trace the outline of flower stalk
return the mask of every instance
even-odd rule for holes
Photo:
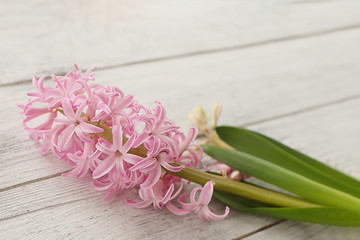
[[[277,206],[288,207],[320,207],[320,206],[300,198],[262,188],[242,182],[235,181],[225,177],[208,173],[192,168],[184,166],[182,170],[178,172],[174,172],[168,171],[169,173],[199,184],[204,185],[209,181],[213,181],[215,190],[227,192],[254,200]],[[104,131],[96,134],[112,143],[112,135],[111,128],[104,123],[100,122],[90,122],[91,124],[104,129]],[[130,149],[129,153],[135,154],[142,157],[146,157],[147,153],[147,149],[142,145],[138,147]],[[214,134],[212,140],[221,144],[223,142],[217,135],[217,138]],[[126,142],[127,138],[123,136],[124,142]],[[179,166],[179,164],[172,164],[175,166]]]

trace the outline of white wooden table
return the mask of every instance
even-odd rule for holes
[[[85,69],[94,65],[98,66],[96,77],[98,82],[116,85],[128,93],[134,94],[142,103],[151,104],[155,98],[163,101],[170,117],[185,130],[190,126],[187,115],[194,105],[201,104],[209,111],[215,99],[224,101],[224,111],[219,123],[247,127],[264,133],[346,172],[360,178],[360,1],[355,0],[341,1],[294,0],[192,1],[159,0],[149,1],[81,1],[67,0],[50,3],[49,1],[4,0],[0,2],[0,115],[0,239],[247,239],[360,239],[360,229],[328,226],[287,221],[252,215],[232,210],[227,220],[209,222],[201,220],[195,215],[180,217],[165,211],[156,211],[151,208],[134,209],[124,204],[123,199],[133,193],[126,192],[107,202],[102,200],[104,192],[98,192],[89,185],[90,177],[79,180],[61,177],[69,168],[66,163],[58,160],[52,154],[40,155],[38,144],[29,139],[22,127],[16,104],[26,101],[25,93],[33,90],[30,81],[33,74],[60,74],[72,69],[73,62]],[[213,208],[222,212],[225,207],[214,199]]]

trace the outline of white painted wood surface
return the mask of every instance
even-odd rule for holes
[[[66,72],[74,62],[85,68],[95,65],[105,68],[138,62],[225,49],[231,49],[300,37],[305,37],[330,31],[339,31],[343,29],[360,27],[360,2],[356,0],[336,1],[267,0],[225,1],[199,1],[154,0],[150,1],[128,0],[117,1],[113,0],[96,1],[74,0],[55,1],[37,0],[32,1],[22,0],[10,1],[1,1],[0,12],[0,37],[1,41],[0,52],[0,84],[28,80],[33,73]]]
[[[182,3],[175,1],[108,1],[102,2],[64,1],[60,3],[50,3],[46,1],[6,1],[0,3],[0,52],[2,56],[0,63],[0,111],[1,115],[0,136],[0,239],[194,239],[230,239],[243,236],[247,239],[325,239],[329,238],[358,239],[360,229],[333,227],[287,221],[275,224],[277,220],[233,211],[225,221],[208,223],[193,216],[178,217],[163,211],[132,209],[123,203],[124,197],[133,195],[130,190],[108,202],[102,200],[103,194],[95,191],[89,184],[89,179],[76,180],[61,177],[60,173],[68,170],[67,165],[50,154],[44,156],[39,153],[38,145],[29,139],[21,127],[21,119],[15,104],[26,100],[25,94],[33,89],[28,80],[34,74],[50,74],[70,70],[72,63],[77,61],[82,69],[94,64],[101,67],[96,74],[98,82],[117,85],[126,92],[135,94],[142,103],[151,104],[155,98],[164,101],[169,116],[185,130],[190,126],[186,114],[199,103],[209,110],[215,100],[225,101],[221,124],[246,125],[280,140],[352,175],[359,178],[360,112],[360,52],[357,46],[360,40],[359,1],[319,1],[273,1],[190,1]],[[220,211],[225,208],[221,203],[213,201],[214,208]]]

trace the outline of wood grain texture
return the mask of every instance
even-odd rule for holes
[[[1,43],[0,56],[0,84],[4,84],[28,80],[33,73],[65,72],[74,62],[85,68],[95,65],[103,68],[132,63],[219,50],[227,50],[314,35],[351,28],[358,28],[360,23],[359,14],[360,4],[357,0],[341,1],[327,1],[301,5],[299,1],[282,1],[278,0],[262,1],[172,1],[162,0],[146,1],[112,0],[100,1],[69,0],[58,2],[51,2],[43,0],[30,1],[21,0],[17,1],[0,1],[0,35]]]
[[[166,211],[156,211],[150,208],[146,209],[134,209],[128,206],[118,199],[110,202],[105,202],[100,198],[95,197],[67,203],[63,205],[51,207],[14,218],[2,221],[0,227],[2,231],[2,237],[6,239],[18,239],[20,235],[22,239],[46,238],[51,239],[139,239],[217,239],[221,238],[230,239],[255,228],[268,223],[271,219],[262,217],[258,217],[245,214],[233,214],[228,217],[226,221],[210,222],[202,221],[195,215],[184,216],[182,217],[176,216]],[[216,211],[223,210],[224,206],[219,203],[215,209]],[[16,233],[10,229],[17,229]]]
[[[200,104],[209,111],[214,100],[221,100],[225,102],[223,114],[219,124],[242,125],[274,118],[298,111],[328,104],[346,99],[359,97],[359,82],[357,78],[360,72],[357,64],[360,60],[360,52],[354,51],[352,46],[356,45],[360,39],[360,31],[355,30],[344,33],[303,40],[260,47],[253,49],[241,50],[175,60],[97,71],[97,82],[117,85],[127,93],[135,94],[141,102],[151,105],[154,99],[162,100],[167,108],[169,118],[181,126],[185,132],[190,124],[186,116],[195,104]],[[28,138],[26,132],[22,130],[20,118],[15,103],[26,102],[26,92],[32,91],[33,87],[29,83],[13,86],[1,87],[0,113],[2,111],[2,121],[6,123],[0,126],[0,131],[3,143],[0,147],[0,157],[5,160],[0,162],[0,188],[4,188],[24,182],[65,171],[67,168],[65,163],[57,161],[51,154],[43,156],[39,153],[37,145]]]
[[[110,239],[118,237],[125,239],[162,239],[166,236],[171,236],[176,239],[183,235],[185,240],[190,237],[189,232],[197,238],[223,237],[232,238],[245,233],[272,221],[272,218],[265,218],[244,214],[235,213],[230,216],[227,221],[211,222],[202,221],[195,215],[190,215],[183,217],[175,216],[166,210],[156,211],[151,208],[141,209],[135,209],[126,205],[123,199],[128,198],[135,200],[136,191],[126,191],[110,201],[106,202],[102,200],[104,193],[95,191],[89,184],[90,176],[82,180],[67,179],[58,177],[26,185],[7,191],[6,195],[0,195],[1,201],[9,203],[0,207],[0,215],[5,218],[1,221],[0,228],[5,239],[15,239],[20,235],[25,239],[42,238],[48,235],[52,239],[72,238],[77,239],[97,239],[101,238]],[[6,233],[1,230],[9,224],[20,232],[13,237],[10,229]],[[224,211],[224,206],[214,200],[212,207],[217,212]],[[243,220],[247,221],[240,228],[233,229],[234,225]],[[24,228],[17,226],[21,221],[25,224]],[[206,228],[211,228],[216,231],[205,231]],[[74,215],[81,215],[83,219],[79,219]],[[40,222],[35,222],[30,219],[38,219]],[[63,210],[67,213],[63,216]]]
[[[41,0],[0,1],[0,121],[0,239],[230,239],[243,236],[249,239],[358,239],[360,230],[356,228],[342,228],[288,221],[263,229],[279,220],[233,211],[225,221],[204,222],[195,215],[178,217],[165,210],[157,212],[150,207],[138,210],[127,206],[122,200],[127,197],[135,200],[135,193],[129,190],[106,202],[102,200],[104,193],[95,191],[90,185],[90,175],[80,180],[60,177],[61,173],[70,170],[66,163],[58,160],[52,154],[40,155],[38,144],[30,140],[21,126],[21,121],[15,104],[26,101],[25,93],[33,90],[29,80],[33,74],[63,73],[71,69],[75,61],[83,69],[95,65],[101,67],[96,76],[99,83],[116,85],[127,93],[134,94],[143,103],[151,105],[155,99],[163,101],[168,111],[168,116],[185,131],[190,126],[187,115],[194,105],[201,104],[209,112],[214,100],[222,100],[225,104],[220,124],[244,125],[273,137],[359,179],[360,135],[359,117],[360,97],[359,67],[360,53],[357,49],[360,38],[360,1],[300,1],[296,0],[242,1],[170,1],[166,0],[138,1],[102,1],[66,0],[58,3]],[[215,212],[223,212],[224,206],[215,199],[211,204]]]
[[[104,236],[111,239],[121,236],[125,239],[139,238],[162,239],[169,236],[176,239],[187,239],[191,236],[200,239],[229,239],[239,236],[269,223],[271,219],[244,214],[233,210],[229,218],[223,221],[209,223],[198,220],[196,216],[178,217],[170,214],[165,211],[158,212],[148,208],[144,210],[136,210],[125,205],[120,199],[127,197],[133,197],[131,192],[126,192],[109,202],[103,202],[99,193],[95,193],[85,182],[89,179],[75,180],[56,177],[46,180],[15,188],[0,194],[0,202],[10,203],[10,199],[14,199],[12,204],[2,207],[0,211],[1,215],[12,212],[8,217],[1,222],[0,230],[6,239],[16,239],[19,235],[26,239],[41,238],[45,236],[61,239],[67,238],[80,239],[91,236],[95,239]],[[359,112],[354,110],[360,108],[360,99],[356,99],[311,111],[251,126],[251,129],[258,130],[311,155],[356,177],[360,177],[358,160],[360,156],[359,144],[360,126],[352,120],[358,116]],[[294,239],[302,239],[299,230],[303,225],[306,229],[306,236],[328,236],[325,232],[341,235],[345,239],[355,239],[360,230],[355,228],[342,228],[286,222],[273,227],[280,229],[276,231],[278,239],[288,239],[290,235],[294,234]],[[214,206],[217,212],[223,209],[222,205],[215,202]],[[266,231],[273,231],[271,228],[260,233],[267,237]],[[286,227],[295,229],[292,231],[285,231]],[[233,225],[238,226],[241,221],[241,227],[235,229]],[[141,227],[148,231],[138,231]],[[18,229],[15,235],[13,229]],[[255,234],[253,239],[258,239]],[[156,218],[156,222],[151,221]],[[213,229],[209,231],[205,229]]]
[[[351,227],[343,228],[345,227],[325,226],[316,224],[302,223],[290,221],[286,221],[271,228],[260,232],[243,239],[250,240],[265,240],[269,239],[286,240],[302,240],[306,239],[313,240],[329,240],[327,239],[336,240],[344,240],[342,239],[351,240],[358,240],[359,238],[360,232],[359,228]]]

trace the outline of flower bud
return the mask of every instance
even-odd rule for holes
[[[211,129],[215,129],[216,125],[217,125],[217,121],[221,113],[222,109],[222,104],[223,106],[222,102],[216,101],[213,107],[212,117],[211,128]]]
[[[202,107],[201,106],[198,106],[194,107],[193,111],[189,113],[188,117],[202,132],[206,132],[208,130],[207,127],[207,123],[208,117],[206,113]]]

